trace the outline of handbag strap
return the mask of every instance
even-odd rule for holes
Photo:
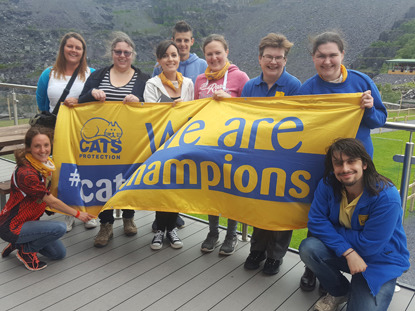
[[[70,90],[78,74],[80,69],[80,65],[79,65],[74,72],[66,86],[54,109],[52,113],[52,114],[57,115],[60,107],[60,103],[64,101],[69,93]]]

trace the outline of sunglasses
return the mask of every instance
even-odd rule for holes
[[[132,53],[131,51],[113,50],[114,54],[118,56],[121,56],[123,53],[125,57],[129,57],[133,54]]]

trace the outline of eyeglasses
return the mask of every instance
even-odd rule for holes
[[[114,54],[118,56],[121,56],[123,53],[125,57],[129,57],[133,54],[132,53],[131,51],[113,50]]]
[[[271,62],[275,59],[276,62],[281,62],[286,58],[283,56],[275,56],[275,57],[271,55],[265,54],[267,55],[263,55],[262,58],[266,60],[267,62]]]

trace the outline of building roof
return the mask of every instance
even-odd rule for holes
[[[387,63],[408,63],[415,64],[415,59],[394,59],[390,60],[386,60]]]

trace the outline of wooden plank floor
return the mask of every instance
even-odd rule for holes
[[[312,310],[312,306],[319,297],[317,290],[307,293],[299,289],[299,278],[303,271],[303,265],[296,253],[288,252],[281,267],[280,273],[274,276],[266,276],[260,271],[248,271],[243,268],[243,264],[249,252],[249,242],[239,242],[236,253],[228,257],[218,255],[218,247],[213,253],[203,254],[200,250],[200,246],[208,231],[208,226],[204,223],[186,218],[186,226],[178,232],[185,246],[177,251],[166,244],[160,251],[152,251],[149,246],[152,237],[151,224],[154,218],[154,212],[136,211],[135,218],[139,231],[135,237],[127,237],[123,234],[122,221],[117,219],[114,225],[114,237],[107,247],[100,249],[93,247],[93,239],[99,229],[86,230],[79,221],[72,231],[63,237],[63,241],[67,248],[67,257],[59,261],[50,261],[46,269],[34,272],[25,269],[15,256],[15,252],[0,261],[0,310],[189,310],[281,310],[293,311]],[[414,291],[403,288],[395,294],[390,311],[415,310],[415,302]],[[56,215],[47,218],[52,219],[63,220],[63,215]],[[5,247],[6,243],[0,241],[0,248]],[[225,233],[221,232],[221,241]]]

